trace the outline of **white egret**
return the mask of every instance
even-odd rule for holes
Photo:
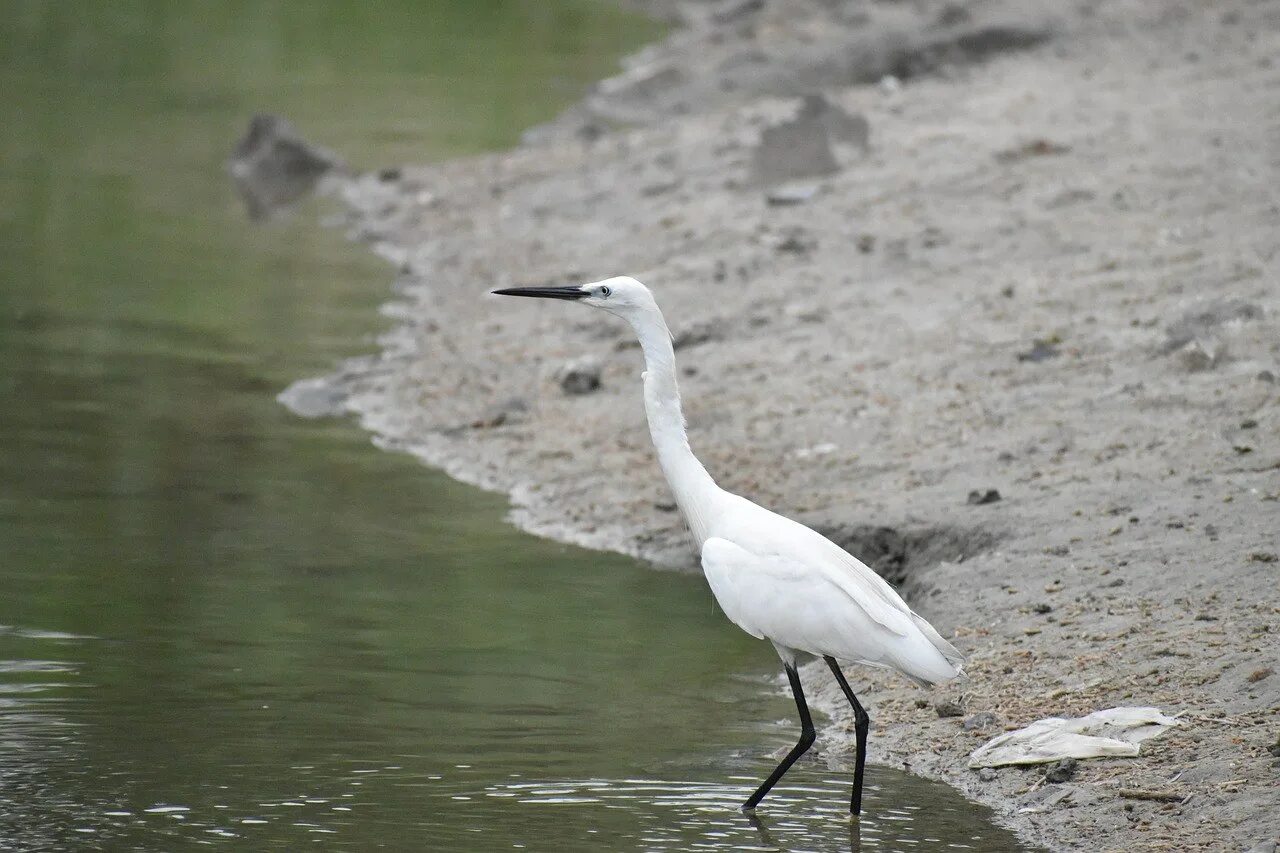
[[[571,300],[602,309],[628,322],[638,336],[645,362],[643,392],[650,433],[662,469],[700,550],[702,566],[714,596],[728,618],[752,636],[771,641],[783,662],[803,727],[799,742],[742,806],[752,811],[794,762],[813,744],[816,735],[797,671],[798,651],[823,657],[855,713],[856,752],[851,814],[860,815],[869,718],[846,680],[837,660],[893,669],[922,685],[941,683],[958,676],[964,657],[927,622],[912,611],[892,587],[870,568],[819,533],[720,488],[690,450],[678,387],[671,333],[650,291],[634,278],[618,277],[574,287],[527,287],[496,290],[494,294]]]

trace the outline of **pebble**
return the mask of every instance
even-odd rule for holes
[[[878,87],[882,95],[888,96],[892,96],[897,94],[901,91],[902,85],[899,79],[892,75],[886,75],[879,80]]]
[[[1068,781],[1074,776],[1078,766],[1078,760],[1068,757],[1053,763],[1048,769],[1045,774],[1045,780],[1050,783],[1062,783]]]
[[[522,420],[529,408],[527,401],[519,397],[514,397],[494,404],[488,407],[480,416],[470,423],[470,427],[478,429],[492,428]]]
[[[816,241],[811,238],[807,238],[803,233],[792,233],[774,247],[777,253],[786,253],[802,255],[806,255],[817,247]]]
[[[797,205],[805,202],[814,197],[818,190],[818,184],[800,184],[792,183],[774,189],[766,193],[765,197],[767,205],[776,207]]]
[[[566,364],[559,373],[559,383],[562,390],[569,395],[585,395],[599,390],[601,386],[601,365],[593,358],[583,358]]]
[[[959,703],[949,700],[944,700],[935,703],[934,708],[939,718],[960,717],[964,715],[964,709]]]
[[[678,350],[706,343],[724,340],[727,334],[725,323],[721,320],[706,321],[696,322],[674,334],[673,341],[673,349]]]
[[[756,183],[768,186],[801,179],[820,177],[836,173],[840,168],[831,149],[828,132],[822,121],[806,116],[800,116],[795,119],[764,128],[761,133],[760,140],[753,154],[752,173]]]
[[[248,210],[250,217],[256,221],[266,219],[279,210],[293,204],[311,193],[323,175],[342,166],[336,155],[305,142],[290,122],[278,115],[259,114],[252,117],[245,135],[239,142],[228,161],[228,170]]]
[[[823,94],[815,93],[804,96],[798,118],[815,120],[824,126],[831,140],[851,145],[864,150],[868,149],[870,144],[870,125],[866,117],[860,113],[849,113],[837,103],[830,100]]]
[[[333,417],[342,413],[347,397],[346,391],[326,378],[315,378],[296,381],[279,395],[277,400],[299,417],[309,418]]]
[[[717,5],[711,14],[711,20],[718,24],[728,24],[735,23],[742,19],[759,12],[764,7],[764,0],[727,0]]]
[[[1239,299],[1220,299],[1194,307],[1166,329],[1167,339],[1163,348],[1165,353],[1181,350],[1193,344],[1198,344],[1209,353],[1217,342],[1212,339],[1210,332],[1225,323],[1261,319],[1264,313],[1259,305]]]
[[[1190,372],[1198,372],[1208,370],[1225,360],[1226,355],[1224,345],[1216,339],[1209,338],[1204,340],[1198,339],[1190,341],[1177,351],[1181,360],[1183,367]]]
[[[1035,340],[1030,350],[1017,354],[1017,360],[1020,362],[1027,362],[1036,363],[1048,360],[1056,357],[1060,354],[1060,350],[1055,346],[1053,342],[1044,340]]]
[[[974,731],[981,730],[993,727],[999,724],[999,717],[994,713],[990,711],[982,711],[969,716],[962,722],[962,728],[966,731]]]

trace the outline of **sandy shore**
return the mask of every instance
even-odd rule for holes
[[[890,677],[857,670],[855,682],[873,716],[872,760],[944,780],[991,807],[1027,840],[1060,850],[1245,850],[1280,835],[1280,768],[1270,748],[1280,734],[1280,258],[1280,5],[1262,2],[1081,3],[871,4],[747,0],[725,4],[666,3],[685,23],[521,148],[504,154],[364,176],[343,186],[348,229],[401,269],[382,348],[293,397],[337,401],[388,446],[407,449],[461,479],[511,494],[516,523],[536,533],[689,569],[695,558],[651,454],[639,395],[640,356],[623,328],[561,304],[515,303],[483,296],[493,286],[578,282],[629,273],[653,287],[677,335],[693,446],[724,486],[818,527],[883,570],[970,659],[968,683],[931,695]],[[1085,761],[1067,782],[1045,783],[1044,768],[968,771],[968,752],[1003,728],[1118,705],[1156,705],[1184,722],[1133,759]],[[767,200],[757,148],[764,127],[788,120],[815,91],[834,106],[823,115],[833,161]],[[826,761],[847,755],[849,724],[820,667],[804,671],[837,721],[819,743]],[[599,365],[599,390],[568,395],[558,381],[565,364],[586,358]],[[1174,801],[1131,799],[1121,789],[1156,791]],[[962,715],[940,718],[935,702],[958,701]],[[1000,500],[970,504],[970,492],[992,489]]]

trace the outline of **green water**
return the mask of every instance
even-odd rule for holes
[[[656,29],[600,3],[565,0],[347,3],[0,2],[0,456],[0,850],[174,850],[215,843],[243,850],[320,848],[421,850],[850,849],[846,773],[804,764],[787,776],[754,827],[734,809],[794,735],[794,708],[774,689],[772,652],[723,621],[700,578],[653,572],[626,559],[558,546],[520,534],[502,523],[503,502],[372,447],[348,422],[298,420],[274,401],[284,385],[370,347],[389,273],[359,249],[313,227],[317,210],[259,229],[248,224],[220,165],[251,112],[271,108],[360,165],[420,160],[511,144],[523,127],[545,119]],[[947,789],[872,767],[862,849],[1014,849],[1012,841]]]

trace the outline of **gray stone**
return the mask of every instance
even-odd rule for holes
[[[1227,346],[1220,328],[1228,324],[1257,320],[1263,316],[1263,310],[1254,303],[1239,299],[1219,299],[1202,303],[1186,311],[1181,318],[1168,326],[1166,340],[1159,350],[1161,354],[1176,354],[1183,368],[1191,372],[1210,370],[1227,361]]]
[[[776,187],[766,193],[765,197],[767,205],[775,207],[790,206],[801,204],[813,198],[818,193],[819,185],[809,182],[793,182]]]
[[[764,0],[725,0],[715,6],[710,16],[713,22],[719,24],[731,24],[759,12],[765,5]]]
[[[961,3],[948,3],[939,12],[936,23],[941,27],[948,27],[968,23],[972,18],[971,14]]]
[[[1211,369],[1224,361],[1226,357],[1226,349],[1222,342],[1214,336],[1207,336],[1190,341],[1178,350],[1178,357],[1183,367],[1190,372],[1197,372]]]
[[[1016,359],[1020,362],[1026,362],[1037,363],[1057,357],[1061,352],[1053,341],[1036,339],[1030,350],[1018,354]]]
[[[525,420],[529,407],[527,401],[520,397],[513,397],[498,402],[487,407],[481,415],[469,425],[473,428],[492,428]]]
[[[791,232],[775,246],[775,251],[784,254],[807,255],[817,248],[817,241],[802,230],[796,230]]]
[[[326,173],[341,167],[341,162],[335,155],[305,141],[291,124],[281,116],[259,113],[253,117],[245,134],[227,160],[226,167],[252,219],[261,220],[307,196]]]
[[[752,158],[752,177],[759,185],[770,186],[791,181],[830,175],[839,171],[839,166],[832,151],[826,126],[819,118],[798,117],[792,120],[764,128]]]
[[[1182,317],[1167,328],[1167,339],[1163,347],[1163,353],[1172,353],[1194,343],[1204,344],[1214,329],[1228,322],[1254,320],[1262,317],[1262,309],[1256,304],[1240,299],[1221,299],[1202,304],[1187,311]]]
[[[832,102],[824,94],[809,94],[804,97],[797,119],[816,121],[826,129],[829,141],[851,145],[864,150],[870,148],[870,125],[865,116],[860,113],[849,113],[840,106]]]
[[[342,413],[347,396],[344,390],[325,378],[313,378],[296,381],[277,396],[278,401],[298,416],[311,419],[335,416]]]
[[[723,340],[726,336],[725,323],[721,320],[709,320],[694,323],[673,335],[673,349],[678,350],[710,342]]]
[[[934,703],[934,709],[939,718],[960,717],[964,715],[964,709],[959,703],[951,700],[944,700]]]
[[[1001,720],[994,712],[988,711],[982,711],[965,718],[962,724],[962,728],[966,731],[979,731],[991,728],[997,726]]]
[[[1047,785],[1039,789],[1028,793],[1018,800],[1019,811],[1025,813],[1042,813],[1050,811],[1071,796],[1072,791],[1068,788],[1064,788],[1054,785]]]
[[[1068,781],[1073,777],[1078,767],[1078,763],[1076,759],[1068,757],[1055,762],[1048,768],[1045,774],[1045,780],[1050,783],[1060,783]]]
[[[561,388],[567,395],[583,395],[595,392],[601,387],[601,365],[593,358],[587,357],[568,363],[558,372],[558,380]]]
[[[600,82],[597,86],[599,94],[625,100],[650,100],[681,84],[685,78],[683,72],[673,64],[665,63],[655,63],[632,68],[616,76]]]

